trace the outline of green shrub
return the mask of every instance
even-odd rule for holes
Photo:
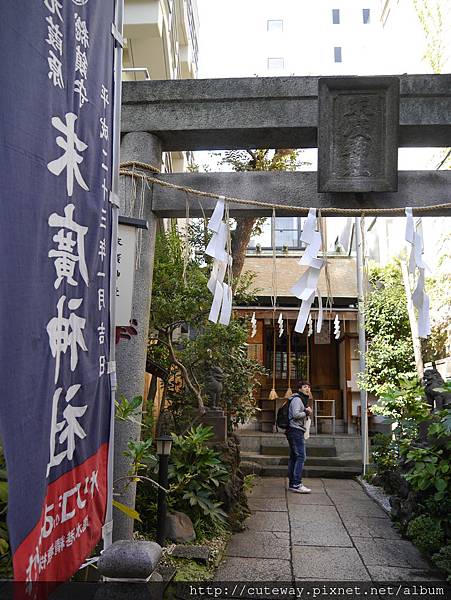
[[[226,480],[229,473],[221,461],[217,452],[207,446],[206,442],[212,437],[212,428],[199,425],[196,427],[192,427],[185,435],[173,436],[173,446],[169,468],[169,485],[168,503],[171,508],[185,512],[189,515],[194,522],[200,519],[207,520],[213,525],[225,522],[226,514],[221,508],[221,503],[215,500],[215,495],[220,483]]]
[[[371,290],[365,303],[365,327],[369,344],[366,354],[366,366],[365,373],[361,381],[367,390],[379,397],[386,391],[390,384],[398,385],[399,379],[412,371],[414,362],[414,356],[404,287],[401,270],[399,263],[392,263],[383,267],[373,264],[369,265],[368,280]]]
[[[243,488],[246,493],[251,491],[252,490],[255,483],[256,475],[252,473],[253,474],[249,474],[245,475],[243,483]]]
[[[451,544],[448,544],[440,549],[437,553],[433,555],[432,559],[435,565],[439,568],[443,570],[448,576],[448,580],[451,580]]]
[[[424,389],[416,376],[410,377],[400,378],[398,386],[387,386],[384,392],[376,403],[371,408],[371,412],[387,417],[395,426],[394,433],[396,439],[406,441],[412,440],[417,436],[417,424],[429,417],[429,406],[426,402],[425,398]]]
[[[371,454],[373,460],[377,468],[379,476],[388,471],[393,471],[399,466],[399,456],[396,443],[395,444],[390,435],[379,433],[372,438],[372,447]]]
[[[192,520],[198,537],[206,537],[210,534],[222,530],[226,522],[227,515],[221,508],[221,503],[216,500],[216,495],[219,484],[227,479],[228,471],[220,460],[217,452],[207,446],[206,442],[212,437],[212,428],[198,425],[183,435],[173,435],[173,441],[169,464],[168,480],[169,480],[167,500],[169,509],[185,512]],[[155,473],[159,467],[152,468],[151,461],[141,460],[138,452],[136,462],[144,468],[143,462],[148,465],[147,477],[143,477],[143,471],[139,473],[140,481],[137,489],[136,508],[142,521],[136,523],[138,530],[145,535],[152,535],[156,529],[157,495],[158,489],[149,481],[149,477],[155,479]],[[138,444],[140,450],[143,441]]]
[[[445,410],[434,416],[434,420],[428,430],[428,446],[412,448],[408,445],[402,446],[402,452],[406,457],[409,470],[405,476],[412,489],[419,492],[425,492],[431,497],[428,504],[436,503],[437,510],[441,510],[444,504],[448,503],[451,495],[451,467],[449,460],[451,449],[451,439],[449,429],[449,419],[451,411]],[[435,512],[433,505],[431,512]]]
[[[444,542],[444,533],[442,528],[440,522],[427,515],[420,515],[412,520],[408,525],[407,530],[407,535],[419,549],[423,553],[430,556],[439,550],[442,546]]]
[[[115,403],[115,418],[120,420],[127,421],[125,420],[135,421],[140,418],[139,409],[143,402],[142,396],[136,396],[130,401],[122,394],[120,394],[120,401],[116,400]]]

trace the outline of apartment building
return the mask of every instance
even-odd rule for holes
[[[198,76],[198,40],[199,20],[196,0],[125,0],[124,25],[124,33],[125,41],[123,59],[123,79],[136,81],[154,79],[192,79]],[[172,152],[164,155],[164,170],[170,172],[185,171],[188,158],[186,152]]]
[[[298,1],[248,0],[244,2],[233,0],[224,3],[213,0],[200,0],[202,16],[206,21],[206,26],[202,33],[202,45],[209,48],[208,56],[202,57],[201,77],[226,77],[304,75],[333,75],[374,73],[378,69],[380,49],[377,45],[377,37],[381,29],[379,0],[306,0]],[[220,28],[213,25],[215,21],[222,24]]]

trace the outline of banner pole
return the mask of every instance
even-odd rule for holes
[[[115,405],[117,382],[115,356],[116,332],[116,269],[119,207],[119,175],[120,153],[121,103],[122,69],[122,52],[123,44],[122,39],[124,8],[124,0],[115,0],[115,11],[114,24],[112,24],[112,34],[114,38],[114,103],[113,126],[113,158],[111,191],[112,219],[110,282],[110,356],[109,369],[111,380],[111,409],[110,432],[108,459],[108,485],[105,524],[103,528],[103,544],[104,550],[112,544],[113,526],[113,483],[115,412]]]

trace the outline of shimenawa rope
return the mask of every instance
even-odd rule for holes
[[[121,164],[119,174],[125,176],[141,179],[151,183],[155,183],[164,187],[180,190],[196,196],[217,199],[223,198],[229,203],[263,207],[303,213],[308,213],[310,207],[296,206],[274,203],[269,203],[257,200],[231,197],[209,192],[205,192],[191,188],[167,182],[152,176],[132,170],[128,170],[126,167],[138,168],[157,173],[161,173],[154,165],[134,161],[130,161],[125,163]],[[363,208],[342,208],[334,207],[332,208],[321,208],[322,215],[356,215],[358,216],[367,214],[372,215],[394,215],[398,214],[404,216],[406,207],[378,208],[365,209]],[[433,205],[413,208],[414,212],[418,214],[435,210],[447,209],[451,208],[450,202]]]

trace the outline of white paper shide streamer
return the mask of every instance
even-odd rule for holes
[[[308,320],[307,325],[308,323],[308,337],[310,337],[313,333],[313,323],[311,314],[309,314]]]
[[[229,234],[228,227],[228,223],[224,222],[225,198],[221,197],[217,202],[213,213],[208,225],[208,229],[214,233],[204,253],[213,258],[213,264],[211,274],[207,286],[213,296],[213,300],[209,316],[209,320],[213,322],[228,325],[230,321],[232,310],[232,289],[230,285],[224,282],[225,275],[228,267],[232,265],[232,258],[227,251],[227,243]]]
[[[415,278],[418,270],[415,287],[412,296],[412,301],[418,312],[418,334],[420,338],[426,338],[430,335],[431,331],[429,309],[429,297],[425,291],[425,269],[430,270],[423,259],[423,250],[424,248],[421,221],[419,218],[415,224],[411,207],[405,208],[406,218],[406,225],[405,238],[411,247],[408,268],[409,273]]]
[[[257,333],[257,322],[255,314],[255,312],[253,312],[251,319],[251,326],[252,328],[250,337],[253,338]]]
[[[338,314],[337,313],[334,319],[334,338],[339,340],[341,331],[340,325],[340,322]]]
[[[284,332],[284,328],[283,319],[282,313],[280,313],[278,318],[279,336],[280,337],[282,336]]]
[[[321,234],[316,228],[317,217],[315,208],[311,208],[310,210],[301,235],[301,239],[306,245],[306,249],[298,264],[308,266],[305,272],[290,290],[293,295],[302,300],[300,309],[294,330],[299,333],[303,332],[309,318],[311,307],[314,301],[316,294],[318,296],[319,310],[317,325],[317,334],[321,331],[323,317],[322,300],[318,287],[318,282],[320,274],[324,261],[317,257],[321,247]]]

